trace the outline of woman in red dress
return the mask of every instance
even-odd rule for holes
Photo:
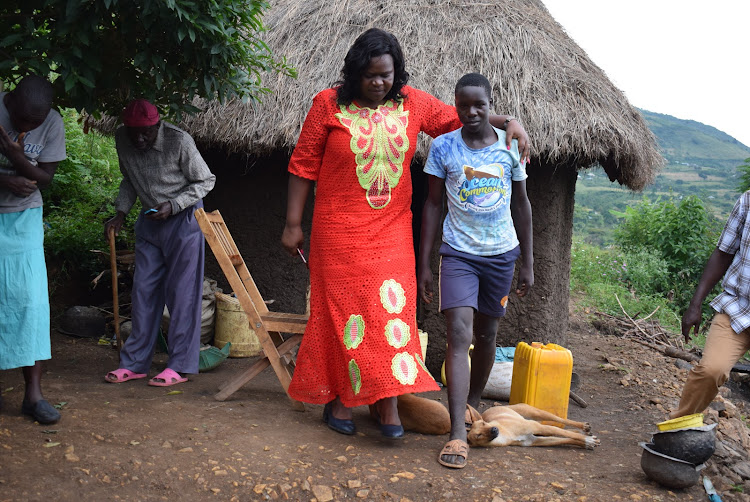
[[[341,82],[315,96],[289,164],[290,176],[286,224],[281,241],[288,252],[295,255],[305,240],[301,225],[303,208],[313,182],[317,182],[309,255],[311,289],[310,317],[299,351],[289,393],[295,400],[324,405],[324,420],[330,428],[344,434],[355,434],[351,407],[369,404],[385,438],[401,438],[404,432],[398,416],[396,395],[439,389],[423,362],[416,323],[416,284],[411,211],[412,186],[409,169],[420,130],[434,137],[461,127],[455,108],[424,92],[406,85],[408,78],[400,45],[392,34],[373,28],[360,35],[346,54]],[[494,115],[490,122],[507,129],[509,139],[519,137],[524,156],[528,158],[528,137],[520,124],[511,117]]]

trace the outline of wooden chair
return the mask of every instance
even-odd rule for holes
[[[294,363],[292,350],[299,345],[308,319],[308,315],[273,312],[269,311],[241,255],[218,210],[207,214],[202,208],[195,211],[195,216],[206,239],[248,319],[250,326],[255,332],[263,349],[263,355],[247,369],[239,373],[221,385],[215,399],[223,401],[270,365],[274,370],[287,395]],[[304,411],[304,404],[291,398],[293,409]],[[293,333],[290,338],[284,341],[280,333]]]

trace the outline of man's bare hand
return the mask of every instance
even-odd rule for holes
[[[700,307],[689,306],[683,315],[681,325],[682,335],[687,343],[693,335],[697,335],[702,319],[702,313]],[[691,328],[693,332],[691,336]]]
[[[104,224],[104,236],[105,240],[109,240],[109,234],[112,229],[117,237],[124,223],[126,214],[118,211],[118,213]]]
[[[420,270],[418,276],[418,297],[422,299],[426,304],[430,304],[434,298],[433,285],[433,275],[431,269],[428,267],[423,270]]]

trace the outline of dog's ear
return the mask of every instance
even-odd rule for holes
[[[467,410],[471,418],[472,423],[479,420],[483,420],[481,415],[476,409],[471,406],[467,404]]]

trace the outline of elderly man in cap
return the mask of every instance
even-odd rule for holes
[[[51,109],[53,93],[50,83],[39,76],[26,76],[10,93],[0,93],[0,370],[22,367],[25,383],[25,392],[21,411],[43,425],[54,423],[60,419],[60,413],[43,398],[41,387],[42,368],[40,362],[51,358],[49,299],[46,267],[43,247],[42,198],[39,190],[51,182],[59,162],[66,158],[64,126],[60,114]]]
[[[105,223],[105,236],[113,229],[117,235],[137,196],[144,208],[135,225],[136,245],[135,272],[132,293],[132,331],[122,348],[119,368],[105,375],[107,382],[118,383],[146,377],[150,368],[165,303],[170,312],[169,357],[166,369],[148,381],[151,386],[168,386],[187,381],[185,374],[198,373],[202,292],[204,261],[204,239],[194,215],[195,210],[203,206],[202,199],[214,186],[215,178],[202,158],[189,134],[170,123],[161,120],[156,106],[143,99],[136,99],[128,104],[122,115],[123,125],[116,132],[116,146],[123,177],[115,204],[117,214]]]

